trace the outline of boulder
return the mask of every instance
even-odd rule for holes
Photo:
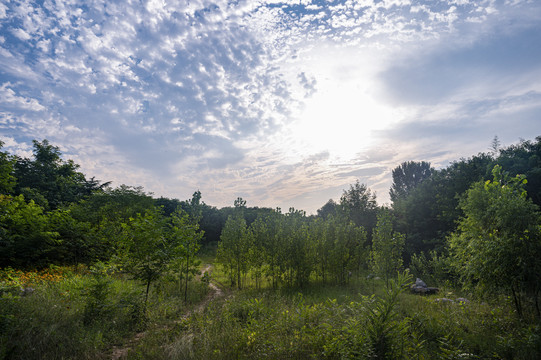
[[[423,281],[419,278],[417,278],[415,283],[411,287],[411,291],[412,293],[425,295],[436,294],[439,290],[438,288],[432,287],[428,287],[424,281]]]

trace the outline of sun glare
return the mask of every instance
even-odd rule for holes
[[[340,81],[340,83],[328,81],[318,82],[318,91],[312,98],[305,102],[305,106],[298,119],[293,126],[293,135],[298,143],[303,146],[305,151],[311,154],[324,151],[328,151],[331,157],[341,161],[353,158],[357,154],[374,143],[375,137],[374,131],[384,129],[396,120],[396,115],[392,109],[380,104],[370,96],[367,86],[363,86],[359,81],[345,82]]]

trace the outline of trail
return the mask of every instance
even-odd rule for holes
[[[168,329],[181,322],[187,319],[195,313],[202,312],[209,304],[211,302],[220,297],[224,296],[223,290],[211,281],[208,286],[210,290],[204,300],[195,307],[185,312],[179,319],[175,320],[169,324],[162,327],[161,329]],[[150,329],[136,334],[124,344],[121,346],[113,346],[111,358],[113,360],[119,360],[126,357],[130,350],[134,349],[137,344],[151,331],[156,331],[156,329]],[[212,265],[207,264],[201,273],[203,274],[206,272],[211,273]],[[196,278],[200,279],[201,275]]]

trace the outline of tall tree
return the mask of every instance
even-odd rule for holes
[[[317,210],[317,216],[319,217],[326,218],[329,216],[334,215],[336,214],[338,205],[333,199],[329,199],[321,208]]]
[[[428,162],[420,161],[422,162],[408,161],[409,162],[404,162],[394,169],[392,171],[393,182],[390,191],[390,198],[394,205],[399,199],[400,199],[405,197],[422,182],[428,178],[429,178],[433,170]]]
[[[33,200],[47,210],[53,210],[62,206],[66,206],[89,196],[94,191],[107,184],[100,185],[98,181],[93,178],[91,180],[87,180],[84,175],[78,171],[79,165],[75,164],[72,160],[64,161],[63,162],[59,148],[50,144],[46,139],[41,142],[33,141],[34,151],[34,159],[18,158],[14,167],[17,180],[15,191],[16,194],[23,194],[25,198]]]
[[[10,266],[19,268],[22,267],[39,267],[46,266],[50,261],[50,257],[55,256],[52,252],[58,240],[58,234],[51,230],[49,216],[43,213],[43,209],[32,201],[26,202],[22,195],[13,197],[0,194],[0,268]]]
[[[390,277],[394,277],[402,267],[402,256],[405,240],[404,235],[393,231],[393,221],[390,209],[381,209],[377,219],[377,225],[373,232],[371,258],[372,269],[377,274],[383,276],[388,287]]]
[[[16,180],[13,174],[13,167],[15,163],[15,159],[6,152],[0,151],[0,190],[0,194],[10,194],[14,188]],[[1,140],[0,143],[0,150],[1,150],[4,144]]]
[[[371,190],[364,184],[360,184],[358,179],[355,184],[350,186],[349,190],[344,190],[343,194],[340,200],[340,208],[346,215],[346,216],[358,226],[362,226],[370,234],[375,225],[378,208],[376,200],[376,194],[371,192]]]

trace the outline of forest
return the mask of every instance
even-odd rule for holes
[[[533,141],[524,141],[503,148],[496,137],[489,151],[455,161],[438,170],[426,161],[407,161],[393,168],[389,206],[378,205],[376,194],[365,184],[357,181],[309,216],[303,210],[251,207],[245,198],[232,199],[232,206],[221,208],[206,204],[199,189],[187,200],[155,197],[138,186],[113,184],[84,175],[74,161],[64,159],[60,149],[46,140],[33,140],[33,158],[23,158],[5,151],[0,141],[0,359],[451,359],[537,359],[541,357],[541,212],[541,135]]]

